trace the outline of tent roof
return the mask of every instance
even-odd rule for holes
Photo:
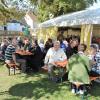
[[[51,19],[40,24],[39,23],[39,27],[45,27],[56,26],[60,27],[65,26],[72,26],[76,25],[89,24],[100,24],[100,8],[95,8],[97,9],[89,9],[81,11],[76,12],[69,14],[64,15]]]

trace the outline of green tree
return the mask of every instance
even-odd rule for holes
[[[85,9],[87,7],[88,7],[94,3],[92,2],[96,2],[98,0],[27,0],[27,2],[32,2],[30,3],[34,6],[32,7],[36,9],[32,11],[38,16],[38,19],[42,22],[51,18],[56,17],[60,15],[62,15],[68,13],[77,11]],[[0,0],[0,21],[6,21],[10,19],[19,19],[23,17],[25,13],[25,11],[16,9],[16,8],[11,7],[9,8],[7,3],[5,2],[8,0]],[[18,8],[20,7],[16,5],[18,5],[18,1],[20,1],[21,5],[23,5],[22,9],[24,9],[23,7],[27,6],[23,4],[24,0],[12,0],[8,3],[12,3],[13,2],[16,6]]]
[[[23,11],[19,11],[15,8],[14,7],[8,8],[9,7],[5,4],[4,0],[0,0],[0,24],[6,24],[6,22],[12,19],[17,19],[18,20],[24,16],[25,15]]]
[[[37,8],[38,14],[37,14],[40,21],[44,21],[53,17],[56,17],[60,15],[68,13],[77,11],[85,9],[85,8],[90,6],[91,5],[95,2],[97,1],[95,0],[29,0],[36,5],[38,6],[36,6]]]

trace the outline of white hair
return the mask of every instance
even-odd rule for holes
[[[57,44],[61,45],[60,44],[60,41],[54,41],[54,45]]]

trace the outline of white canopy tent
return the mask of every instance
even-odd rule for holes
[[[66,27],[70,26],[72,27],[79,26],[77,27],[82,26],[81,29],[81,43],[84,43],[88,45],[88,47],[90,46],[91,42],[92,34],[93,30],[93,26],[96,25],[98,25],[99,27],[100,23],[100,8],[97,8],[93,9],[88,9],[81,11],[76,12],[64,15],[51,19],[40,24],[39,25],[40,28],[56,27]]]
[[[69,14],[64,15],[51,19],[40,24],[39,23],[39,27],[43,27],[41,28],[45,27],[49,27],[54,26],[60,27],[64,26],[62,27],[67,26],[81,25],[88,24],[100,24],[100,8],[95,8],[97,9],[89,9],[81,11],[76,12]]]

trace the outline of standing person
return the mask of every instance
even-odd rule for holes
[[[17,44],[16,39],[12,39],[12,40],[11,44],[7,46],[7,48],[5,52],[5,62],[8,63],[14,63],[19,65],[20,63],[21,67],[21,70],[24,74],[26,70],[26,61],[23,59],[16,59],[16,57],[15,53],[17,48],[16,49]]]
[[[54,79],[54,67],[56,66],[55,62],[59,61],[63,61],[67,60],[66,54],[64,52],[60,47],[60,42],[59,41],[55,41],[54,44],[54,46],[49,49],[45,57],[45,62],[44,60],[45,66],[49,67],[48,68],[48,72],[50,79]]]
[[[72,84],[72,93],[77,93],[84,94],[84,90],[85,84],[90,84],[89,74],[88,73],[90,70],[90,66],[88,57],[84,54],[84,53],[86,49],[86,45],[82,44],[81,43],[78,47],[78,53],[71,56],[68,61],[68,79]],[[80,86],[78,89],[76,85],[77,83],[81,85]]]

